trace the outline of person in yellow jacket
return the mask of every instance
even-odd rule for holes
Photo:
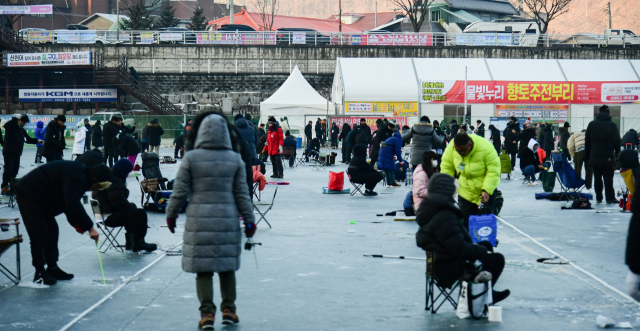
[[[463,133],[458,133],[452,143],[447,146],[441,160],[441,172],[448,174],[459,180],[458,203],[460,208],[465,215],[465,226],[468,226],[468,216],[477,215],[480,201],[492,210],[495,200],[493,194],[500,182],[501,165],[499,157],[491,142],[480,136]]]

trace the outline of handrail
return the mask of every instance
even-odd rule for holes
[[[357,32],[275,31],[233,32],[211,31],[178,31],[122,30],[118,39],[117,31],[105,30],[53,30],[49,31],[34,31],[21,34],[21,38],[30,43],[81,44],[137,44],[141,45],[152,44],[188,44],[205,46],[228,45],[293,45],[297,44],[318,45],[385,46],[494,46],[517,47],[572,47],[591,46],[596,47],[619,46],[623,47],[640,45],[640,36],[630,35],[566,34],[527,34],[523,32],[506,33],[498,32],[474,33],[420,32],[392,32],[369,31]]]
[[[34,46],[27,41],[17,35],[14,31],[9,29],[5,27],[0,27],[0,43],[6,48],[14,52],[25,53],[31,53],[38,52],[38,48]]]

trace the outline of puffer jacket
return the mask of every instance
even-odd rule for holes
[[[625,148],[625,145],[628,143],[632,144],[633,149],[636,149],[640,143],[640,138],[639,140],[638,134],[634,129],[630,129],[623,137],[621,143],[622,147]]]
[[[559,128],[560,134],[560,142],[559,147],[564,151],[568,150],[568,145],[567,147],[568,141],[571,135],[568,130],[567,128],[561,127]]]
[[[518,155],[520,156],[527,148],[530,140],[535,138],[536,133],[535,128],[531,127],[528,127],[520,132],[519,137],[519,146]]]
[[[454,149],[454,144],[452,143],[447,146],[441,160],[441,172],[446,173],[459,180],[460,187],[457,193],[466,200],[475,204],[479,204],[481,195],[483,190],[492,195],[494,191],[498,186],[500,182],[501,165],[500,159],[493,145],[485,139],[475,134],[470,136],[475,146],[467,156],[463,157]],[[459,168],[462,161],[465,163],[464,169],[460,172]]]
[[[422,203],[419,208],[419,212],[416,219],[420,227],[416,235],[416,241],[417,245],[427,251],[435,251],[436,264],[441,263],[473,261],[487,254],[486,248],[481,245],[474,244],[468,230],[464,226],[461,220],[464,216],[462,212],[453,199],[447,197],[447,201],[443,198],[433,198],[427,197]]]
[[[240,118],[235,121],[234,125],[239,132],[242,137],[247,143],[250,151],[251,159],[257,159],[256,150],[256,146],[258,138],[257,132],[254,128],[250,126],[247,120],[243,118]]]
[[[429,179],[421,164],[419,164],[415,169],[413,173],[413,194],[414,210],[417,212],[420,205],[423,199],[427,197],[428,190],[427,190]]]
[[[37,125],[35,132],[34,131],[35,138],[44,142],[45,136],[44,122],[42,121],[38,121],[36,125]],[[44,144],[37,143],[36,146],[38,147],[42,147],[43,145]]]
[[[3,144],[3,154],[11,154],[21,156],[23,151],[24,143],[33,144],[37,144],[38,140],[29,136],[24,128],[20,127],[18,123],[18,119],[15,117],[10,120],[4,125],[5,132]]]
[[[405,143],[411,142],[411,165],[415,166],[421,163],[422,158],[422,154],[426,151],[432,150],[434,145],[442,141],[440,137],[436,133],[432,125],[426,122],[421,122],[416,124],[406,133],[401,136]]]
[[[126,187],[125,183],[119,176],[112,174],[110,180],[111,184],[106,190],[92,191],[92,198],[98,201],[100,205],[100,207],[103,217],[109,214],[120,211],[124,211],[135,208],[134,205],[128,202],[129,191]]]
[[[104,124],[102,130],[103,136],[102,140],[103,144],[106,148],[112,148],[113,146],[113,138],[119,136],[117,135],[121,132],[121,128],[117,125],[110,121]]]
[[[523,171],[527,166],[532,165],[535,167],[535,172],[538,172],[540,170],[536,167],[540,164],[539,159],[539,155],[537,152],[538,148],[534,150],[534,145],[538,144],[539,147],[538,142],[534,139],[530,139],[528,143],[528,147],[523,151],[521,152],[520,157],[520,167]]]
[[[518,147],[517,142],[519,138],[520,131],[521,131],[519,123],[515,121],[515,123],[508,125],[503,132],[503,135],[505,138],[504,146],[508,153],[518,153]],[[511,132],[515,130],[515,133]]]
[[[167,218],[176,218],[181,207],[189,196],[189,202],[186,212],[182,265],[184,271],[193,273],[237,271],[240,267],[240,256],[242,249],[242,233],[238,219],[240,213],[245,223],[255,223],[247,185],[245,166],[240,155],[233,150],[227,121],[219,115],[212,114],[204,118],[198,130],[194,149],[186,153],[180,166],[166,212]]]
[[[97,123],[93,126],[92,139],[92,145],[97,148],[104,146],[103,145],[103,135],[101,127],[98,121]]]
[[[640,274],[640,199],[632,199],[631,206],[632,217],[629,226],[626,248],[625,262],[633,273]],[[640,193],[640,168],[632,169],[635,180],[635,191]]]
[[[350,161],[348,166],[347,173],[351,176],[351,180],[355,183],[365,183],[367,178],[366,173],[378,172],[366,161],[366,146],[358,144],[354,147],[353,152],[353,156]]]
[[[154,120],[148,124],[148,131],[147,129],[149,145],[152,146],[159,146],[161,143],[161,137],[164,133],[164,129],[162,127],[157,121]]]
[[[279,151],[279,147],[284,145],[284,139],[282,130],[279,125],[273,124],[271,128],[267,132],[267,138],[266,143],[264,148],[268,153],[269,156],[277,155],[281,154]]]
[[[481,123],[481,125],[477,127],[477,129],[475,131],[476,134],[482,137],[485,137],[485,124],[483,123]]]
[[[396,169],[394,158],[396,155],[397,161],[401,162],[405,162],[402,158],[401,154],[402,142],[403,144],[401,133],[395,132],[392,137],[384,141],[384,145],[380,150],[378,159],[377,164],[378,169],[383,170],[391,170],[395,171]]]
[[[567,147],[571,156],[571,157],[575,157],[575,153],[585,150],[585,132],[578,132],[573,134],[572,134],[567,143]]]
[[[620,152],[621,142],[620,135],[618,130],[616,124],[612,122],[609,112],[600,111],[597,115],[595,120],[589,123],[585,135],[585,142],[586,158],[591,166],[598,167],[604,167],[612,162],[615,162],[615,156]]]
[[[86,127],[82,126],[76,131],[74,139],[74,143],[72,153],[75,154],[79,155],[84,153],[87,135],[87,131]]]

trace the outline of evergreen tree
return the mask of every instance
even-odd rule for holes
[[[175,9],[172,8],[169,2],[167,2],[162,8],[157,28],[161,28],[170,27],[175,27],[179,24],[180,20],[179,19],[175,17]]]
[[[150,17],[151,12],[155,9],[160,0],[151,0],[148,2],[144,0],[120,0],[120,7],[122,11],[126,12],[129,17],[129,20],[121,20],[120,25],[120,30],[148,30],[152,27],[153,19],[154,18]]]
[[[206,29],[209,25],[207,21],[207,18],[204,16],[203,11],[199,6],[197,6],[191,18],[191,24],[188,25],[188,28],[193,31],[205,31]]]

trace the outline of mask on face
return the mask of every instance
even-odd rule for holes
[[[432,160],[432,165],[435,169],[437,167],[438,163],[438,161],[436,160]]]

